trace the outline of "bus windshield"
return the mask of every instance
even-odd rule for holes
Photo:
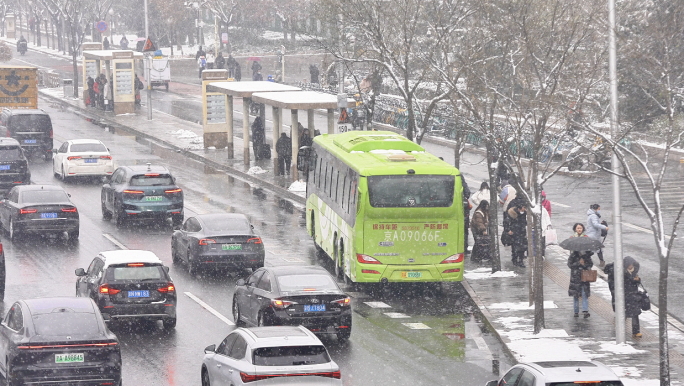
[[[454,197],[455,177],[451,175],[387,175],[385,176],[368,176],[368,184],[370,205],[377,208],[400,207],[450,207],[453,203]]]

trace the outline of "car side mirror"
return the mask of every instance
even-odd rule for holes
[[[71,198],[71,194],[67,193],[67,195],[70,199]]]
[[[253,229],[254,229],[254,225],[252,224],[250,224],[250,228]]]
[[[204,353],[206,354],[211,353],[215,353],[216,347],[216,346],[217,345],[213,344],[209,346],[208,346],[204,349]]]
[[[58,149],[54,149],[52,150],[54,154],[55,154],[59,153]]]
[[[497,380],[493,380],[488,382],[487,382],[485,386],[496,386],[498,385],[498,381]]]
[[[167,266],[165,266],[163,267],[166,273],[169,273],[169,267]]]
[[[86,273],[84,269],[83,268],[79,268],[75,270],[75,274],[80,277],[82,276],[86,276]]]
[[[239,279],[236,283],[237,286],[245,286],[246,284],[245,280],[243,279]]]
[[[104,313],[106,314],[102,314],[103,319],[106,323],[107,322],[111,321],[111,317],[110,314]]]

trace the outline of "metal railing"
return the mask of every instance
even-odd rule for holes
[[[38,72],[38,86],[46,88],[56,88],[61,87],[61,78],[60,74],[55,72],[51,70],[47,70],[39,69]]]

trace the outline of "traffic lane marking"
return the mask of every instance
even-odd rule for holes
[[[184,292],[185,295],[194,301],[198,304],[203,308],[215,316],[222,321],[230,326],[235,326],[235,323],[223,315],[203,301],[193,294],[189,292]]]
[[[101,234],[116,246],[123,250],[127,250],[130,249],[111,235],[107,233],[105,233]]]

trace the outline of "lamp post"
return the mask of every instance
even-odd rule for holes
[[[150,79],[151,57],[147,52],[145,58],[148,66],[145,66],[145,78],[147,82],[147,119],[152,121],[152,107],[151,86]],[[146,39],[149,39],[149,34],[148,11],[148,1],[144,0],[145,29],[145,35]]]
[[[170,49],[170,55],[172,56],[174,55],[173,50],[173,30],[172,28],[173,20],[172,18],[168,18],[167,21],[168,26],[169,30],[168,30]]]
[[[113,20],[114,10],[110,8],[108,11],[108,13],[110,17],[110,27],[109,25],[110,31],[110,45],[113,45],[114,41],[113,40]]]

